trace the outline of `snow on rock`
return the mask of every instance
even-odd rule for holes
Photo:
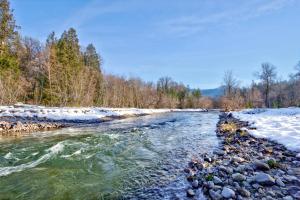
[[[300,108],[290,107],[292,108],[270,109],[250,109],[244,110],[237,112],[233,112],[234,117],[236,117],[243,121],[247,121],[253,125],[257,130],[249,130],[249,133],[256,137],[260,137],[267,138],[271,140],[275,141],[284,145],[289,149],[295,151],[300,151]]]
[[[91,107],[50,107],[31,105],[19,103],[12,106],[0,106],[0,117],[11,117],[34,118],[54,120],[70,120],[74,121],[76,120],[81,121],[85,121],[98,120],[107,117],[117,117],[131,115],[142,115],[159,113],[170,112],[174,112],[185,111],[194,112],[207,111],[204,109],[181,109],[183,110],[177,109],[148,109],[126,108],[113,108]]]

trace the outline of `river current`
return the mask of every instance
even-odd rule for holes
[[[0,199],[185,199],[188,185],[183,170],[191,159],[196,158],[205,153],[211,153],[218,145],[218,140],[215,133],[216,125],[218,118],[218,112],[174,112],[168,113],[151,115],[134,118],[130,118],[97,124],[84,125],[53,131],[43,132],[32,134],[19,138],[0,138]],[[200,190],[197,194],[199,199],[203,198]]]

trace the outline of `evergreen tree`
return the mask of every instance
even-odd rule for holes
[[[12,11],[10,9],[10,5],[8,1],[6,0],[0,0],[0,67],[1,71],[7,69],[13,69],[16,73],[18,70],[18,63],[16,55],[16,50],[15,45],[18,38],[18,34],[16,30],[17,26],[15,25],[15,21],[13,17]]]
[[[100,56],[98,55],[94,46],[92,45],[94,44],[89,44],[87,47],[85,52],[84,53],[84,61],[86,66],[96,69],[100,70],[101,60]]]

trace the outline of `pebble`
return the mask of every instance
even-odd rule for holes
[[[219,177],[215,176],[214,176],[213,180],[214,184],[218,185],[223,183],[222,182],[222,181]]]
[[[251,195],[251,193],[247,190],[244,188],[239,188],[238,191],[243,197],[250,197]]]
[[[282,181],[280,177],[277,177],[276,180],[276,184],[281,187],[285,187],[285,185]]]
[[[300,199],[300,187],[298,186],[292,186],[288,188],[288,191],[291,196],[297,199]]]
[[[236,181],[241,182],[246,180],[246,177],[243,175],[239,173],[236,173],[232,175],[233,180]]]
[[[285,196],[284,198],[283,196],[283,200],[293,200],[293,197],[289,196]]]
[[[238,162],[238,163],[246,161],[242,158],[240,157],[233,157],[232,160],[234,162]]]
[[[270,169],[269,165],[261,161],[255,161],[253,164],[255,168],[255,169],[265,171],[271,170]]]
[[[222,150],[219,150],[215,151],[215,154],[219,156],[222,156],[226,154],[226,152]]]
[[[216,192],[211,189],[210,191],[209,189],[209,195],[212,199],[213,200],[218,200],[222,199],[222,195],[218,192]]]
[[[208,184],[207,185],[209,189],[213,189],[214,188],[214,184],[213,181],[208,181]]]
[[[231,189],[227,187],[224,187],[221,194],[223,197],[228,199],[231,198],[235,198],[235,192]]]
[[[194,180],[192,183],[192,187],[194,188],[198,188],[199,186],[199,181],[198,180]]]
[[[264,173],[258,173],[255,177],[255,181],[260,184],[263,185],[267,186],[274,185],[275,183],[275,179],[268,174]]]
[[[188,189],[187,192],[187,197],[194,197],[195,196],[195,192],[191,189]]]
[[[289,200],[300,199],[300,180],[298,176],[300,175],[300,159],[296,158],[296,153],[289,151],[282,145],[280,145],[266,139],[255,138],[246,132],[245,134],[238,134],[241,132],[231,133],[220,130],[220,124],[225,123],[235,123],[238,130],[242,127],[246,127],[248,123],[241,122],[233,118],[224,118],[221,114],[220,121],[217,126],[217,136],[222,140],[220,149],[216,150],[212,156],[207,154],[203,155],[204,162],[200,162],[205,166],[198,169],[195,166],[191,167],[195,175],[190,183],[193,188],[197,188],[194,180],[202,181],[198,186],[202,186],[202,190],[208,199],[218,200],[221,199],[236,199],[240,200],[247,199],[258,199],[265,200],[278,199]],[[276,166],[272,164],[271,160],[273,160]]]

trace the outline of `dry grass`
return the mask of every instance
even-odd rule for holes
[[[221,132],[234,133],[236,132],[237,128],[236,124],[234,123],[225,123],[227,124],[223,123],[225,124],[221,124],[220,129]]]

